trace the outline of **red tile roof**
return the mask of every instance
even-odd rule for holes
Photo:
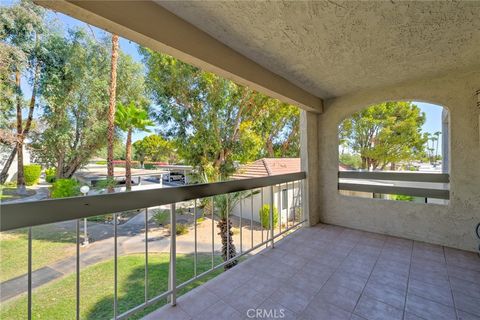
[[[297,172],[301,172],[300,158],[263,158],[250,163],[251,164],[242,165],[232,177],[232,179],[243,179],[261,177],[267,176],[284,174]]]

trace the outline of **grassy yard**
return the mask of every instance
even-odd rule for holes
[[[81,319],[109,319],[113,317],[113,300],[114,284],[113,280],[114,270],[113,259],[93,265],[82,270],[80,275],[81,283],[81,298],[80,307]],[[75,273],[64,278],[34,290],[33,298],[32,317],[36,319],[75,319]],[[141,304],[144,300],[145,256],[140,254],[120,256],[118,262],[118,302],[119,314],[131,308]],[[169,254],[163,253],[149,254],[148,294],[151,298],[167,290],[168,284],[168,272]],[[0,319],[25,319],[27,315],[27,297],[23,295],[11,301],[4,303],[0,312]],[[193,277],[193,256],[178,254],[177,259],[177,276],[179,284]],[[199,255],[198,260],[198,273],[209,269],[211,265],[211,255]],[[184,293],[222,272],[222,270],[218,270],[205,278],[181,290],[180,294]],[[155,305],[136,315],[133,319],[137,319],[163,305],[167,301],[161,301]],[[221,257],[217,256],[215,263],[221,263]]]
[[[61,229],[58,229],[51,225],[46,225],[32,228],[32,253],[32,268],[35,270],[75,253],[75,234]],[[17,277],[27,272],[27,254],[28,250],[27,229],[20,229],[14,231],[4,232],[0,233],[0,282]]]
[[[21,195],[17,194],[17,192],[16,187],[10,187],[0,186],[0,202],[14,200],[31,196],[37,193],[33,190],[27,189],[27,194],[25,195]]]

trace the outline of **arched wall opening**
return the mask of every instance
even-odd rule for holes
[[[449,197],[449,166],[450,162],[449,133],[449,110],[441,105],[413,100],[392,100],[369,105],[343,118],[338,125],[338,177],[339,193],[346,196],[352,196],[393,200],[443,204],[447,204]]]

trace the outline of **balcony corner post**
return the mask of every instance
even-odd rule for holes
[[[304,111],[302,110],[300,114],[300,144],[301,170],[306,172],[307,176],[305,180],[301,183],[302,209],[307,226],[312,226],[320,222],[321,222],[321,204],[321,197],[319,185],[320,177],[320,166],[319,157],[320,143],[318,128],[318,122],[321,115],[311,112]]]

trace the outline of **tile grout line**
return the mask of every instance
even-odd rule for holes
[[[356,308],[357,307],[360,300],[370,279],[374,269],[377,264],[380,257],[385,247],[385,245],[388,239],[388,235],[387,237],[382,244],[382,248],[376,259],[374,264],[362,290],[360,294],[352,311],[352,315],[353,314],[357,315],[354,313]],[[375,299],[373,300],[377,300],[377,301],[379,300]]]
[[[411,294],[413,295],[429,301],[442,306],[449,307],[451,308],[453,306],[444,304],[442,302],[436,301],[426,297],[418,295],[419,294]],[[407,282],[407,293],[405,299],[405,305],[404,312],[405,314],[406,304],[406,300],[408,295],[408,291],[410,279],[410,274],[411,266],[413,259],[413,247],[412,250],[412,254],[409,271],[409,274]],[[423,280],[413,279],[416,281],[422,282],[427,284],[430,285],[434,286],[436,285],[432,284],[422,281]],[[456,316],[457,314],[455,304],[454,303],[453,308],[455,310]],[[444,248],[442,245],[442,253],[444,249]],[[448,268],[447,270],[447,278],[448,276]],[[450,289],[452,293],[451,285],[450,288]],[[415,314],[418,317],[423,318]],[[415,244],[416,241],[412,242]],[[450,286],[450,281],[449,284]]]
[[[458,314],[458,310],[456,306],[455,298],[453,294],[453,289],[450,280],[450,276],[449,271],[448,264],[445,253],[445,248],[446,247],[442,246],[442,250],[445,261],[445,263],[447,271],[447,275],[450,291],[451,296],[452,298],[453,306],[457,319],[461,319],[460,318]]]
[[[432,298],[417,294],[412,294],[413,295],[423,299],[427,300],[433,303],[438,304],[442,306],[455,309],[456,312],[457,307],[456,309],[455,303],[452,305],[446,304],[437,300],[433,300]],[[439,287],[435,284],[431,283],[419,279],[415,279],[415,277],[413,280],[435,287]],[[451,288],[450,281],[448,280],[451,293],[453,294],[453,289]],[[448,274],[448,266],[447,268],[447,278],[450,279],[450,277]],[[454,299],[452,295],[452,299],[454,303]],[[436,262],[437,261],[429,260],[430,261]],[[408,280],[409,282],[410,278],[410,276]]]
[[[416,240],[412,240],[411,253],[410,257],[409,268],[407,278],[407,285],[405,295],[403,313],[403,319],[405,319],[407,304],[407,299],[409,291],[409,287],[411,270],[413,258],[413,254]]]
[[[337,267],[334,272],[330,275],[320,288],[319,290],[313,297],[304,309],[304,310],[297,315],[301,318],[305,311],[313,300],[320,292],[321,290],[325,285],[333,276],[338,270],[338,266],[340,266],[347,258],[353,250],[358,244],[359,240],[355,243],[355,246],[351,248],[347,255],[346,255],[342,261]],[[335,307],[347,312],[347,311],[342,308],[335,305]],[[340,235],[335,238],[336,240]],[[348,312],[351,314],[354,312]]]

